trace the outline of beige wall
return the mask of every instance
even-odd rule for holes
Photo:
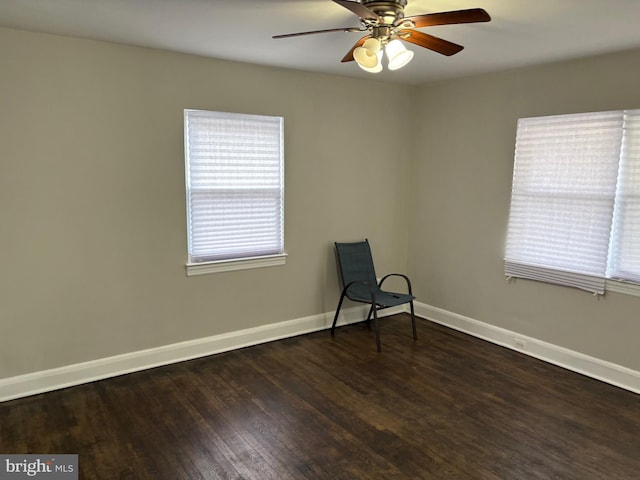
[[[640,107],[640,50],[588,59],[486,75],[425,86],[421,89],[417,107],[421,121],[416,123],[416,151],[413,155],[409,244],[410,272],[418,298],[425,303],[636,370],[640,370],[640,350],[637,345],[640,334],[640,298],[609,293],[601,299],[574,289],[523,280],[507,283],[503,273],[503,257],[509,206],[516,123],[519,117]]]
[[[502,262],[509,201],[516,119],[522,116],[640,107],[640,51],[440,83],[418,88],[268,68],[111,44],[0,29],[0,265],[0,378],[332,311],[337,300],[338,288],[332,241],[370,238],[380,273],[409,269],[419,301],[640,371],[638,298],[612,293],[599,300],[577,290],[520,280],[510,284],[503,279]],[[184,273],[186,250],[182,118],[184,107],[285,116],[287,266],[187,278]],[[358,140],[360,131],[377,139],[373,149]],[[385,137],[370,129],[372,124],[384,125]]]
[[[0,310],[0,378],[22,374],[178,342],[331,311],[339,294],[332,241],[370,238],[380,271],[405,270],[408,216],[406,201],[411,89],[388,84],[259,67],[133,47],[0,29]],[[285,218],[286,266],[187,278],[184,271],[186,252],[182,109],[193,108],[284,116],[285,120],[286,208]],[[386,139],[374,133],[375,149],[357,140],[360,130],[370,135],[372,118],[385,124]]]

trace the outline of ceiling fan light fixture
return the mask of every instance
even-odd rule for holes
[[[370,38],[365,41],[363,45],[357,48],[353,52],[353,57],[359,66],[364,69],[372,69],[380,65],[380,58],[378,54],[381,50],[381,45],[379,40],[375,38]]]
[[[363,66],[358,63],[358,65],[361,69],[370,73],[378,73],[382,71],[383,69],[382,61],[383,51],[379,50],[377,54],[377,58],[378,58],[377,64],[373,67],[365,67]]]
[[[414,52],[406,49],[400,40],[394,39],[388,43],[385,50],[388,58],[388,68],[391,70],[396,70],[401,68],[410,62],[414,55]]]
[[[408,0],[331,0],[336,4],[345,8],[357,16],[360,22],[360,27],[336,28],[309,31],[272,36],[275,38],[285,38],[332,32],[368,32],[359,39],[341,60],[342,63],[355,61],[359,67],[368,72],[378,72],[382,70],[381,58],[386,50],[389,70],[395,70],[401,68],[411,61],[415,53],[406,49],[400,40],[422,47],[445,56],[449,56],[459,53],[464,47],[444,39],[416,30],[424,27],[487,22],[491,20],[490,16],[483,8],[475,8],[443,12],[428,13],[406,17],[404,10]]]

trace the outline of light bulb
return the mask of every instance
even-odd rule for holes
[[[359,67],[365,71],[369,72],[370,73],[378,73],[382,71],[383,69],[382,61],[383,51],[379,50],[377,54],[377,64],[373,67],[365,67],[358,63]]]
[[[400,40],[394,39],[387,44],[386,48],[386,52],[388,59],[388,68],[391,70],[396,70],[406,65],[413,57],[414,53],[406,49]]]
[[[358,65],[363,68],[375,68],[380,63],[380,59],[378,53],[380,50],[380,41],[375,38],[368,38],[361,47],[354,48],[353,56]]]

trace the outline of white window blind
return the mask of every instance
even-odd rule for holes
[[[522,277],[577,287],[593,292],[604,293],[613,216],[616,200],[623,133],[624,111],[617,111],[519,119],[518,123],[511,206],[505,258],[505,273],[509,276]],[[621,229],[639,228],[637,217],[633,228],[628,225],[628,214],[619,223]],[[615,248],[624,251],[626,245],[624,240]],[[627,256],[632,258],[639,253],[637,249]],[[627,197],[634,198],[631,192]]]
[[[640,110],[625,111],[624,120],[621,161],[611,242],[608,277],[613,279],[626,280],[640,283]]]
[[[184,110],[184,120],[189,260],[191,264],[277,255],[284,254],[283,203],[284,197],[283,118],[275,117],[195,110]]]

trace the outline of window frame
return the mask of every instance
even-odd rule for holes
[[[575,287],[597,294],[603,294],[608,291],[630,295],[640,296],[640,287],[635,270],[630,272],[631,278],[619,278],[611,274],[610,267],[615,262],[613,255],[617,254],[612,246],[626,237],[615,237],[616,232],[615,225],[620,218],[613,213],[625,199],[625,193],[619,185],[637,177],[640,166],[638,162],[640,152],[635,145],[632,151],[625,152],[625,136],[630,132],[636,139],[640,137],[640,110],[619,110],[606,112],[592,112],[580,114],[556,115],[545,117],[535,117],[519,119],[514,166],[512,195],[507,234],[505,257],[505,274],[509,278],[522,278]],[[613,151],[607,150],[608,163],[603,163],[608,175],[615,174],[608,183],[616,184],[612,194],[613,204],[608,230],[606,254],[602,248],[602,236],[594,248],[593,254],[603,255],[605,269],[601,275],[580,272],[575,264],[568,262],[565,268],[544,261],[548,252],[553,252],[554,237],[559,238],[571,223],[556,224],[553,219],[559,216],[566,216],[572,209],[568,202],[542,223],[530,224],[528,219],[536,217],[540,218],[541,208],[539,203],[532,204],[536,207],[526,206],[516,199],[524,196],[541,180],[540,172],[547,172],[540,169],[545,165],[550,165],[551,171],[564,165],[556,163],[555,150],[546,150],[555,145],[561,145],[563,155],[567,146],[557,141],[558,128],[577,129],[567,137],[569,150],[578,162],[584,162],[579,150],[584,146],[571,147],[576,135],[593,134],[590,129],[582,126],[581,122],[597,122],[606,117],[620,116],[619,125],[613,136],[620,135],[620,147],[616,156],[612,156]],[[553,177],[549,186],[549,191],[571,198],[579,195],[583,187],[581,175],[585,173],[583,164],[582,169],[569,170],[571,176]],[[535,243],[528,246],[529,236],[523,236],[533,225],[550,228],[551,240],[539,230],[535,230],[539,239],[544,238],[541,244]],[[603,133],[602,141],[611,142],[610,124]],[[550,132],[548,141],[544,130],[526,130],[539,124]],[[575,190],[561,192],[566,186],[568,182],[573,182]],[[585,197],[585,201],[593,203],[599,197],[593,194]],[[519,159],[523,162],[524,176],[518,176]],[[524,158],[519,158],[520,141],[524,142]],[[543,157],[531,156],[532,151],[537,152],[539,148],[544,152]],[[585,150],[590,158],[596,150]],[[605,218],[600,212],[600,222]],[[625,168],[630,168],[630,172],[624,173]],[[627,126],[627,120],[635,126]],[[597,170],[596,176],[605,170]],[[523,262],[517,258],[531,260]],[[545,244],[544,250],[537,251]],[[636,256],[634,247],[632,255]],[[614,166],[615,161],[615,171],[610,169]],[[529,263],[532,259],[537,263]],[[638,225],[633,223],[634,229]]]
[[[185,267],[187,276],[191,276],[238,270],[284,265],[287,258],[284,241],[284,117],[190,109],[184,109],[184,127],[185,182],[187,241],[187,259]],[[277,143],[277,155],[269,158],[271,167],[275,164],[273,159],[277,157],[277,187],[261,184],[254,187],[240,186],[242,182],[251,183],[261,176],[242,177],[237,184],[233,179],[238,172],[223,171],[222,174],[228,174],[231,181],[223,186],[214,184],[224,183],[213,180],[211,185],[205,187],[192,185],[203,181],[207,174],[203,174],[193,183],[194,171],[198,167],[192,168],[192,163],[202,166],[202,159],[192,161],[191,148],[204,145],[190,139],[190,135],[196,136],[204,130],[198,130],[189,121],[195,118],[212,120],[221,124],[226,122],[229,126],[248,121],[247,131],[251,131],[251,122],[265,121],[278,126],[278,136],[270,134],[269,141]],[[213,205],[214,197],[224,191],[234,192],[241,187],[250,197],[263,195],[271,189],[275,192],[274,234],[276,239],[271,248],[249,252],[245,251],[227,251],[234,246],[228,243],[221,250],[195,254],[193,246],[194,206],[194,197],[210,191],[208,200],[200,201],[198,207]],[[228,151],[212,152],[213,157],[210,164],[205,162],[206,166],[218,167],[223,163],[219,158],[231,151],[232,147]],[[271,183],[276,177],[272,174],[265,174]],[[258,142],[250,145],[258,150],[261,144]],[[203,226],[212,217],[205,215]],[[212,238],[214,234],[208,233],[205,238]],[[246,163],[246,158],[238,163]],[[236,157],[243,154],[233,153]],[[242,147],[248,146],[243,142]],[[209,134],[205,129],[204,133]]]

